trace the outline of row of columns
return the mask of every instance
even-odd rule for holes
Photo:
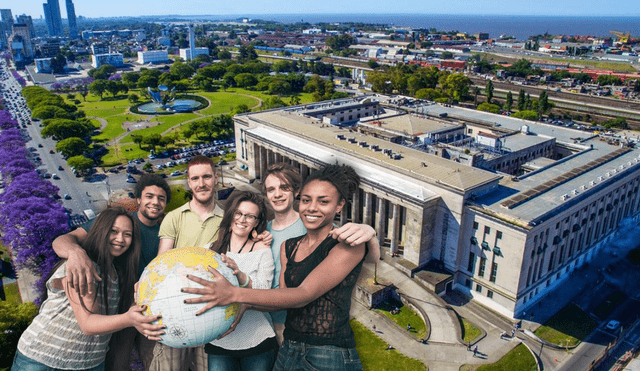
[[[355,223],[361,223],[373,226],[376,231],[381,247],[386,240],[390,240],[390,249],[392,253],[398,253],[398,247],[403,239],[400,235],[401,214],[405,209],[398,204],[391,201],[389,214],[387,217],[387,200],[378,196],[374,206],[374,193],[363,191],[363,200],[361,200],[360,192],[356,192],[352,196],[350,214],[348,208],[344,207],[340,215],[340,223],[345,224],[349,219]],[[306,179],[311,170],[308,166],[282,154],[267,148],[255,144],[254,153],[258,172],[255,178],[260,178],[263,182],[262,176],[266,171],[270,165],[277,163],[286,163],[298,169],[302,179]],[[387,219],[389,224],[387,232],[385,230]],[[362,220],[360,220],[360,213],[362,207]]]

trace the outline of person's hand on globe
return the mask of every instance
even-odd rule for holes
[[[131,326],[135,327],[139,332],[150,340],[158,341],[162,339],[158,336],[164,335],[164,329],[166,326],[162,324],[153,325],[152,322],[156,321],[162,317],[161,314],[148,316],[141,313],[148,308],[146,305],[132,305],[125,315]]]
[[[247,276],[244,272],[240,271],[236,262],[225,254],[220,254],[221,258],[221,259],[226,265],[228,267],[232,270],[238,281],[241,286],[245,285],[249,279],[248,274]]]
[[[229,305],[235,302],[233,299],[233,293],[237,286],[232,285],[224,276],[215,269],[208,265],[207,269],[214,277],[213,281],[206,280],[193,275],[187,275],[188,279],[197,283],[203,286],[203,288],[182,288],[180,292],[202,295],[201,297],[197,298],[187,299],[183,302],[187,304],[207,303],[200,311],[196,312],[197,317],[210,309],[219,306]]]
[[[240,304],[236,319],[235,320],[227,331],[218,337],[217,340],[221,339],[234,331],[241,320],[246,310],[250,309],[250,306],[247,304]]]

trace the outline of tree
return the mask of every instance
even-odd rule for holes
[[[246,88],[251,87],[256,85],[258,81],[256,77],[253,74],[249,73],[240,73],[234,77],[234,80],[237,86],[244,88]]]
[[[60,107],[56,106],[42,105],[37,106],[32,112],[32,117],[42,120],[54,118],[65,118],[69,119],[73,117],[67,112],[67,111]]]
[[[525,93],[524,89],[520,89],[517,102],[517,109],[520,111],[524,110],[526,105],[525,97]]]
[[[550,104],[548,100],[548,94],[546,90],[543,90],[540,95],[538,101],[537,107],[538,109],[538,113],[541,115],[548,112],[550,108]]]
[[[109,92],[113,97],[115,97],[121,89],[121,83],[117,81],[111,80],[107,80],[105,83],[105,90]]]
[[[104,92],[106,91],[107,87],[107,81],[105,80],[100,80],[98,79],[91,83],[89,87],[89,90],[92,94],[100,96],[101,101],[102,100]]]
[[[500,112],[500,108],[498,105],[489,103],[488,102],[484,102],[480,104],[479,104],[477,108],[477,110],[487,112],[494,113],[496,114]]]
[[[231,53],[227,50],[220,50],[217,54],[218,59],[225,60],[230,60],[231,58]]]
[[[504,104],[504,109],[506,112],[510,112],[512,108],[513,104],[513,95],[511,91],[508,91],[506,97],[505,106]]]
[[[244,45],[239,48],[239,58],[241,61],[245,61],[254,60],[258,58],[258,56],[253,46],[249,45]]]
[[[290,105],[292,106],[299,105],[301,101],[300,100],[300,96],[297,94],[295,94],[291,96],[290,101]]]
[[[525,97],[525,110],[531,110],[533,102],[532,101],[529,93],[527,93]]]
[[[143,143],[147,145],[150,149],[155,151],[156,145],[157,147],[160,143],[162,138],[160,134],[156,133],[153,133],[143,138]]]
[[[512,117],[519,118],[532,121],[537,121],[539,116],[537,112],[535,111],[527,110],[523,110],[515,113],[511,115]]]
[[[286,103],[280,98],[276,96],[271,96],[264,101],[264,106],[262,106],[266,109],[270,109],[287,106],[286,105]],[[316,93],[313,94],[317,94],[317,91]]]
[[[493,84],[491,80],[489,80],[486,85],[485,92],[487,99],[487,103],[491,103],[491,102],[493,98],[494,88]]]
[[[152,75],[144,74],[138,79],[137,86],[140,89],[146,89],[150,87],[153,89],[157,88],[158,84],[158,77]]]
[[[332,49],[340,51],[345,49],[349,47],[350,45],[354,44],[358,41],[351,36],[347,34],[342,34],[338,35],[331,36],[325,40],[325,44]]]
[[[471,80],[465,75],[461,73],[452,73],[443,78],[441,83],[443,91],[447,95],[454,101],[459,101],[469,94],[469,89],[471,85]]]
[[[180,62],[174,62],[170,69],[171,74],[177,77],[176,81],[177,80],[187,79],[191,78],[194,72],[193,68],[187,64]]]
[[[91,170],[94,164],[93,160],[90,159],[84,156],[78,155],[80,156],[75,156],[71,157],[67,160],[67,164],[71,167],[75,168],[76,171],[81,174],[86,174],[90,170]]]
[[[130,102],[135,104],[136,103],[139,101],[139,96],[137,94],[133,93],[131,93],[130,95],[129,93],[128,99]]]
[[[83,138],[91,134],[95,129],[91,123],[86,119],[78,120],[58,119],[54,119],[42,129],[41,133],[43,137],[52,137],[57,140],[60,140],[73,137]]]
[[[87,149],[87,145],[85,141],[77,137],[72,137],[62,140],[56,144],[56,151],[61,153],[64,157],[68,157],[77,156],[83,154],[86,149]]]
[[[598,85],[602,86],[609,85],[622,85],[622,81],[618,76],[610,75],[602,75],[598,76],[597,81]]]
[[[422,89],[418,90],[415,94],[415,97],[419,99],[424,99],[432,101],[434,101],[437,99],[442,97],[442,95],[438,90],[431,88],[424,88],[426,89]]]
[[[142,135],[138,134],[131,134],[131,138],[133,142],[139,146],[139,149],[142,149],[141,145],[143,141],[144,137]]]

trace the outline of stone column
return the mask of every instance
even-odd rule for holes
[[[355,190],[357,191],[353,194],[352,199],[351,219],[353,223],[359,223],[359,215],[360,203],[360,199],[359,194],[360,196],[359,190]]]
[[[260,178],[261,181],[264,181],[263,176],[264,173],[265,175],[266,167],[266,155],[264,147],[258,146],[259,158],[259,176],[256,178]]]
[[[377,211],[376,224],[375,229],[378,236],[381,247],[385,238],[385,232],[386,210],[386,200],[378,196],[377,201]]]
[[[398,247],[398,236],[400,217],[400,208],[398,204],[394,203],[392,207],[392,211],[391,212],[392,216],[390,221],[389,230],[390,248],[392,253],[397,253]]]
[[[373,207],[372,202],[372,194],[368,192],[365,192],[364,208],[363,217],[363,223],[366,224],[370,225],[372,220]]]

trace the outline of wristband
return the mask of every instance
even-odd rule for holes
[[[243,288],[247,287],[250,281],[250,277],[249,276],[245,274],[247,277],[247,279],[244,284],[238,286],[238,287]]]

